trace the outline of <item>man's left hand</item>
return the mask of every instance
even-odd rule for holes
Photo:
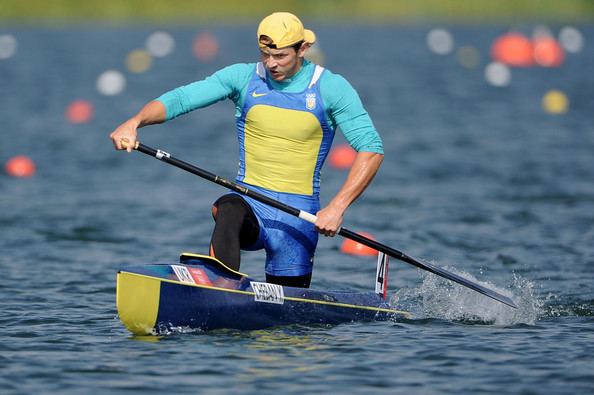
[[[331,206],[327,206],[317,212],[317,220],[315,224],[317,231],[323,235],[331,237],[335,236],[338,231],[339,230],[343,220],[343,211]]]

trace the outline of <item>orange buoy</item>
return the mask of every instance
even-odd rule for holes
[[[559,42],[554,38],[550,36],[543,36],[535,39],[533,44],[534,50],[534,58],[537,64],[544,67],[558,67],[565,61],[565,54],[563,49]]]
[[[345,239],[341,246],[341,252],[353,255],[366,256],[374,256],[378,254],[378,251],[374,249],[359,243],[350,239]],[[373,240],[375,240],[370,234],[363,232],[359,232],[359,234]]]
[[[7,174],[14,177],[32,177],[36,171],[36,167],[33,161],[28,157],[23,155],[19,155],[12,158],[5,164],[5,169]]]
[[[75,100],[67,107],[66,112],[66,117],[69,122],[77,124],[85,123],[91,120],[94,114],[94,109],[91,103],[85,100]]]
[[[358,153],[347,144],[341,144],[331,149],[329,156],[329,162],[332,167],[339,169],[347,169],[351,167],[354,162]]]
[[[519,33],[512,32],[503,35],[497,38],[494,42],[491,49],[491,55],[494,60],[507,65],[517,67],[528,67],[534,65],[533,48],[533,43],[529,38]]]

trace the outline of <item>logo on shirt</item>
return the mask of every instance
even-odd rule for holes
[[[252,97],[256,98],[267,95],[269,93],[258,93],[255,91],[253,92],[252,93]]]
[[[306,95],[306,107],[308,110],[312,110],[315,109],[316,105],[316,94],[314,93],[309,93],[307,94]]]

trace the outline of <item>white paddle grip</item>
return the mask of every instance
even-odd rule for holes
[[[317,217],[314,215],[310,213],[300,210],[299,214],[299,218],[300,218],[304,220],[313,224],[317,221]]]

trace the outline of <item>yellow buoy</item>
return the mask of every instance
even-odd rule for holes
[[[457,51],[457,58],[459,63],[464,67],[470,69],[475,69],[479,65],[480,61],[480,55],[478,51],[475,47],[471,46],[462,46]]]
[[[542,107],[544,111],[553,114],[563,114],[567,112],[569,107],[569,101],[566,95],[562,91],[558,90],[549,90],[544,96],[542,100]]]
[[[142,73],[147,71],[151,67],[152,63],[152,57],[149,52],[141,49],[137,49],[129,53],[126,59],[126,63],[128,70],[134,73]]]

